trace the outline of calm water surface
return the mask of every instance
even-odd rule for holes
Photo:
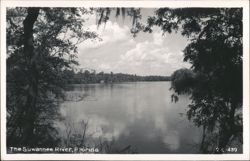
[[[123,147],[130,145],[139,153],[196,153],[201,134],[201,130],[188,121],[185,114],[187,105],[191,102],[187,96],[180,96],[178,103],[171,103],[171,97],[172,91],[169,91],[170,86],[170,82],[133,82],[129,83],[105,84],[72,85],[66,93],[67,99],[60,105],[61,112],[64,117],[72,122],[88,121],[88,127],[87,134],[93,139],[114,140],[116,146]]]

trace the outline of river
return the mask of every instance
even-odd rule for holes
[[[60,110],[63,117],[68,121],[72,123],[78,123],[82,121],[88,122],[86,133],[86,140],[91,140],[96,143],[101,140],[113,142],[113,146],[119,149],[120,148],[129,146],[138,153],[159,154],[163,153],[167,154],[176,153],[197,153],[201,136],[201,130],[188,121],[186,115],[187,106],[190,102],[188,96],[180,96],[178,103],[171,102],[171,97],[172,91],[169,90],[170,86],[170,82],[130,82],[126,83],[102,84],[93,84],[71,85],[66,92],[67,97],[64,102],[61,103]],[[75,128],[81,131],[81,126],[75,126]],[[65,131],[65,127],[61,126],[61,132]]]

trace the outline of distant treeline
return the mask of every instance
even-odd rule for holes
[[[94,71],[84,70],[86,71],[80,70],[79,72],[75,72],[72,70],[65,70],[64,73],[67,79],[67,83],[70,84],[78,84],[97,83],[107,83],[122,82],[126,82],[145,81],[170,81],[172,77],[168,76],[139,76],[135,74],[131,74],[115,73],[112,72],[108,73],[101,72],[97,73]]]

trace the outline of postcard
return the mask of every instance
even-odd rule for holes
[[[1,5],[1,159],[6,160],[140,160],[249,160],[249,154],[249,2],[244,0],[238,1],[208,1],[195,0],[191,1],[180,0],[166,1],[55,1],[2,0]]]

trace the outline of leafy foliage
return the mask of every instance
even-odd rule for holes
[[[116,10],[116,16],[122,15],[124,18],[126,14],[132,17],[132,27],[131,32],[135,34],[142,30],[145,32],[153,32],[153,26],[159,26],[163,32],[176,32],[180,31],[182,35],[188,37],[190,42],[186,47],[184,51],[184,61],[189,61],[192,65],[191,70],[183,69],[176,71],[172,76],[172,89],[176,93],[172,95],[172,100],[177,101],[179,94],[190,94],[192,100],[187,113],[189,119],[194,121],[197,126],[202,126],[204,134],[202,140],[201,151],[207,153],[222,153],[223,148],[228,147],[233,140],[242,140],[242,21],[242,8],[185,8],[179,9],[161,8],[156,11],[154,16],[149,17],[147,27],[140,24],[140,9],[128,8],[119,8],[115,9],[107,8],[101,8],[96,10],[100,18],[98,24],[108,21],[111,10]],[[25,45],[28,41],[25,37],[23,22],[32,13],[28,13],[26,8],[8,8],[7,13],[7,111],[8,116],[7,121],[7,141],[8,146],[13,146],[22,145],[24,141],[22,140],[26,124],[25,117],[31,115],[27,113],[26,106],[30,96],[32,96],[32,87],[36,87],[35,106],[32,114],[34,126],[32,130],[35,137],[30,137],[30,142],[33,142],[36,146],[49,145],[55,145],[58,140],[54,139],[57,134],[52,121],[55,117],[59,117],[57,109],[57,103],[55,98],[60,97],[66,78],[70,76],[70,71],[73,64],[77,64],[77,44],[87,39],[92,39],[98,36],[94,33],[84,29],[84,20],[81,15],[92,14],[93,10],[87,10],[83,8],[39,8],[39,15],[31,29],[32,45],[30,52],[25,53]],[[91,73],[85,72],[86,77],[91,75]]]
[[[65,78],[63,74],[64,70],[71,68],[73,64],[77,64],[76,58],[78,44],[87,39],[93,39],[97,37],[96,33],[86,30],[84,27],[84,20],[81,15],[88,14],[92,14],[92,11],[81,8],[38,8],[39,14],[35,21],[34,26],[30,26],[32,30],[30,33],[33,40],[33,51],[28,55],[24,52],[25,46],[24,42],[25,36],[23,23],[28,16],[32,16],[33,12],[36,8],[9,8],[7,11],[7,72],[7,111],[8,115],[7,122],[7,136],[8,146],[13,146],[22,145],[27,141],[23,140],[27,124],[34,124],[32,128],[33,135],[29,138],[33,145],[27,145],[30,146],[55,145],[58,140],[56,137],[57,133],[53,125],[53,120],[59,117],[56,98],[61,96],[61,90],[64,86]],[[27,107],[28,98],[29,98],[31,90],[31,86],[36,87],[37,91],[37,95],[34,95],[35,99],[35,107]],[[31,117],[27,110],[28,109],[35,109],[32,113],[34,120],[29,123],[25,122],[27,117]],[[30,80],[37,79],[35,84]]]
[[[179,9],[161,8],[156,11],[156,15],[148,18],[148,26],[143,30],[147,32],[152,32],[152,27],[156,25],[160,27],[165,32],[180,31],[182,35],[188,37],[190,42],[186,47],[184,51],[184,60],[192,63],[191,70],[183,69],[174,72],[172,76],[172,89],[176,94],[171,95],[174,101],[178,100],[177,94],[190,94],[192,102],[187,113],[189,119],[193,120],[197,126],[203,126],[203,132],[207,134],[204,135],[201,147],[201,152],[212,153],[222,153],[224,149],[228,146],[233,139],[242,138],[242,80],[242,8],[208,8],[204,9],[198,8],[187,8]]]
[[[141,17],[140,8],[112,8],[106,7],[108,8],[98,8],[96,11],[98,15],[98,20],[97,25],[99,26],[104,23],[105,24],[109,19],[112,11],[115,11],[115,17],[117,18],[121,15],[124,20],[126,16],[133,18],[132,19],[132,23],[131,30],[130,30],[134,37],[135,37],[137,33],[141,31],[144,27],[140,21]]]

